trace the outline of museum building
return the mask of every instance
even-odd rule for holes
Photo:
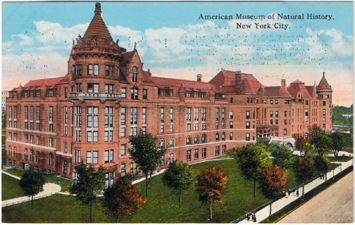
[[[195,81],[152,76],[150,70],[145,70],[135,46],[132,51],[128,51],[113,40],[102,18],[100,3],[96,3],[95,14],[83,37],[79,36],[73,44],[68,63],[68,73],[63,77],[33,80],[24,85],[9,91],[9,96],[6,100],[6,146],[9,165],[26,169],[30,167],[42,172],[55,172],[66,178],[76,178],[74,167],[82,162],[95,168],[102,166],[106,168],[106,186],[112,184],[115,178],[128,174],[135,175],[139,174],[139,166],[129,157],[128,150],[135,146],[130,145],[129,136],[137,135],[141,130],[156,137],[157,145],[168,149],[161,161],[161,168],[167,167],[172,160],[182,161],[188,163],[204,160],[223,155],[230,149],[256,143],[257,139],[287,138],[297,135],[308,137],[309,128],[315,123],[329,133],[332,129],[331,111],[332,97],[332,90],[325,77],[324,73],[318,85],[305,86],[305,83],[297,80],[287,85],[283,78],[280,86],[263,86],[253,75],[236,71],[221,70],[210,82],[202,82],[202,75],[198,74]]]

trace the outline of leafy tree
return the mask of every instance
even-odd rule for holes
[[[260,183],[261,185],[262,191],[266,197],[271,198],[275,197],[279,194],[284,190],[287,183],[287,171],[277,165],[273,165],[271,166],[267,166],[260,179]]]
[[[151,134],[145,134],[141,131],[137,136],[131,136],[129,139],[134,148],[129,150],[131,157],[139,166],[140,170],[144,173],[146,180],[146,197],[148,192],[148,187],[152,173],[157,169],[160,164],[161,157],[165,155],[166,149],[161,149],[157,147],[155,138],[153,138]]]
[[[312,126],[309,131],[309,135],[310,139],[313,139],[317,137],[322,133],[322,128],[321,130],[320,126],[318,126],[316,124],[312,125]]]
[[[106,189],[104,193],[104,204],[108,209],[111,213],[117,216],[117,223],[122,215],[127,214],[133,214],[134,210],[141,207],[146,201],[140,194],[139,188],[133,186],[131,180],[130,176],[125,176],[127,177],[122,177],[118,178],[112,186]]]
[[[268,157],[270,154],[267,150],[266,144],[259,143],[255,145],[250,144],[245,147],[236,149],[232,149],[230,152],[230,156],[234,157],[237,161],[237,165],[243,176],[247,179],[254,179],[254,200],[255,198],[255,188],[256,182],[260,177],[266,166],[271,163]]]
[[[211,221],[213,213],[212,212],[213,202],[219,201],[223,198],[223,194],[222,192],[226,186],[227,184],[228,179],[227,175],[225,175],[221,169],[214,167],[204,170],[201,174],[197,176],[197,190],[199,194],[199,200],[203,202],[204,203],[209,203],[210,206],[209,211],[209,215]]]
[[[167,170],[164,174],[162,178],[164,184],[173,189],[176,190],[179,196],[179,208],[180,210],[181,201],[181,197],[182,191],[187,190],[195,177],[195,172],[193,168],[188,166],[186,163],[174,161],[169,165],[169,167]]]
[[[291,158],[293,157],[293,154],[287,147],[283,146],[279,146],[274,144],[268,146],[268,150],[273,158],[276,158],[273,160],[273,164],[276,165],[277,165],[282,168],[287,168],[291,166],[292,162]]]
[[[310,155],[305,155],[307,156],[299,157],[293,157],[293,172],[295,173],[296,179],[298,182],[299,183],[303,183],[312,177],[314,173],[314,161],[312,156]],[[303,187],[303,194],[301,195],[304,195],[304,184]]]
[[[341,132],[337,131],[336,132],[331,134],[330,136],[332,140],[333,146],[332,145],[333,151],[335,156],[337,156],[340,150],[342,150],[344,148],[345,142],[344,136]]]
[[[33,196],[37,194],[41,191],[43,191],[43,186],[45,183],[45,178],[40,174],[36,172],[32,169],[28,170],[23,174],[23,175],[20,181],[20,186],[21,188],[27,196],[32,197],[31,204],[31,208],[33,208]]]
[[[320,156],[318,155],[313,157],[314,161],[314,166],[317,171],[320,172],[325,173],[323,174],[327,175],[327,172],[329,168],[330,167],[328,158],[324,156]]]
[[[71,193],[76,194],[77,200],[84,204],[89,206],[90,214],[90,222],[92,222],[92,205],[96,203],[97,195],[104,187],[104,168],[100,166],[97,172],[93,167],[88,167],[82,163],[80,165],[75,167],[78,175],[78,180],[77,184],[73,185],[72,190],[71,188]]]
[[[326,153],[331,151],[333,145],[332,140],[328,135],[323,132],[322,132],[315,137],[311,139],[311,143],[315,146],[315,150],[319,152],[318,153],[319,155],[323,155]]]
[[[305,152],[303,153],[308,154],[309,151],[312,150],[311,143],[310,145],[310,141],[309,139],[301,138],[299,139],[297,139],[295,144],[296,148],[297,149],[301,152]]]

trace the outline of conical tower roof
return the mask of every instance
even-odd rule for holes
[[[317,89],[331,89],[331,88],[327,81],[325,77],[325,72],[323,72],[323,76],[317,87]]]
[[[104,21],[101,15],[101,5],[100,3],[96,3],[95,8],[95,14],[89,26],[84,35],[83,39],[90,39],[95,36],[96,36],[97,39],[101,39],[112,40],[112,38]]]

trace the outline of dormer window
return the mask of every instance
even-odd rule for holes
[[[36,97],[40,97],[40,90],[36,90]]]
[[[172,90],[169,91],[169,96],[173,96],[174,91]]]
[[[52,89],[50,89],[48,93],[49,98],[50,97],[53,97],[54,95],[54,90]],[[33,97],[33,91],[32,92],[31,90],[30,95],[32,95],[31,97]]]
[[[15,90],[13,93],[14,98],[15,97],[17,97],[17,92]]]
[[[24,91],[24,97],[28,97],[28,91]]]
[[[201,98],[206,98],[206,92],[201,92]]]
[[[159,94],[160,96],[164,96],[164,90],[159,90]]]
[[[190,97],[191,96],[191,92],[186,92],[185,96],[188,97]]]
[[[133,67],[132,72],[132,80],[133,82],[137,82],[137,67]]]
[[[34,95],[33,91],[30,91],[30,97],[34,97]]]
[[[198,97],[198,92],[194,92],[194,95],[193,95],[195,98]]]

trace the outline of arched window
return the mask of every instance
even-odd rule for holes
[[[229,135],[230,140],[233,140],[233,133],[231,131]]]
[[[169,141],[169,147],[170,147],[174,146],[174,142],[173,138],[170,138]]]
[[[284,129],[284,135],[287,135],[287,129]]]
[[[132,80],[133,82],[137,82],[137,67],[133,67],[132,72]]]
[[[49,165],[52,165],[53,164],[53,160],[52,162],[53,159],[53,156],[51,152],[49,155]]]
[[[194,144],[198,144],[198,136],[196,136],[198,135],[194,136]]]
[[[187,136],[186,140],[186,144],[189,145],[191,143],[191,139],[190,136]]]
[[[223,132],[221,137],[222,141],[225,140],[225,133]]]
[[[162,138],[159,143],[160,148],[163,148],[164,146],[164,140]]]
[[[219,139],[219,133],[216,133],[215,138],[217,142]]]
[[[204,133],[201,138],[201,142],[204,143],[206,143],[206,135]]]

